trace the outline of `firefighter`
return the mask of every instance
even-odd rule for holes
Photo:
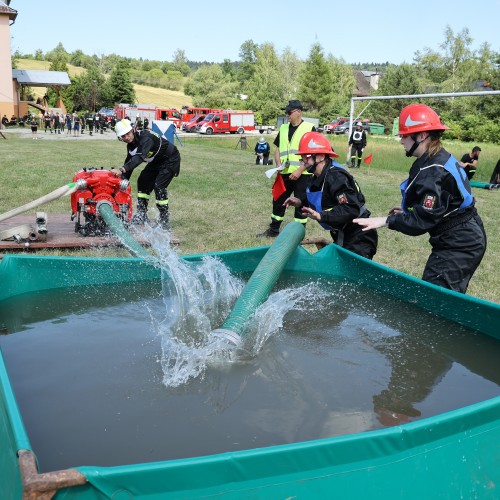
[[[89,135],[91,136],[93,135],[94,119],[92,114],[91,113],[87,113],[86,116],[86,123],[88,127],[89,131]]]
[[[256,165],[269,165],[270,146],[263,136],[261,136],[258,141],[255,147],[256,161]]]
[[[376,230],[365,231],[358,225],[352,222],[356,217],[368,218],[370,213],[365,204],[365,199],[358,184],[350,173],[343,167],[331,159],[338,157],[327,138],[317,131],[304,134],[300,142],[298,154],[302,156],[302,162],[313,175],[309,177],[309,181],[306,191],[308,206],[304,205],[299,198],[289,197],[283,204],[287,207],[291,206],[302,209],[302,214],[318,222],[324,229],[329,230],[334,243],[368,259],[372,259],[377,249],[378,236]]]
[[[165,138],[149,130],[136,131],[129,120],[123,119],[116,122],[115,131],[119,139],[127,144],[127,155],[123,166],[118,169],[114,168],[110,171],[129,180],[134,169],[144,162],[147,164],[140,174],[137,181],[138,195],[137,212],[133,219],[133,223],[142,224],[148,222],[147,210],[151,192],[154,190],[159,214],[158,224],[163,229],[169,229],[169,212],[167,188],[173,178],[179,175],[181,158],[178,149]]]
[[[275,154],[276,165],[279,170],[276,181],[282,180],[285,188],[282,194],[276,198],[273,194],[273,206],[270,225],[267,230],[255,236],[259,237],[277,237],[285,214],[284,202],[292,193],[302,201],[306,201],[305,191],[310,173],[305,172],[306,169],[297,153],[299,146],[300,140],[305,133],[316,130],[312,124],[302,119],[303,106],[300,100],[290,100],[284,110],[287,116],[287,123],[281,125],[279,132],[273,144],[277,147]],[[294,215],[295,221],[306,224],[307,219],[297,207]]]
[[[443,148],[440,139],[443,132],[449,128],[443,124],[435,111],[423,104],[411,104],[403,109],[399,118],[399,136],[407,157],[417,157],[409,171],[409,178],[401,184],[402,206],[391,209],[388,217],[376,217],[368,219],[358,218],[353,221],[368,230],[380,227],[387,227],[411,236],[417,236],[429,232],[432,250],[425,267],[422,279],[429,282],[458,292],[465,293],[471,278],[483,258],[486,248],[486,236],[482,221],[474,206],[475,202],[468,179],[459,161]]]
[[[349,142],[349,146],[351,157],[351,168],[360,168],[361,161],[363,152],[366,146],[367,142],[366,133],[363,129],[362,123],[358,121],[351,135]]]

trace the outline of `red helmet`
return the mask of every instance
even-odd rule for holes
[[[441,121],[437,113],[429,107],[423,104],[410,104],[401,111],[399,119],[399,130],[398,135],[408,135],[425,131],[431,131],[448,130],[449,128],[441,123]]]
[[[303,135],[300,141],[299,146],[299,151],[296,153],[299,155],[322,154],[334,158],[336,158],[340,156],[334,152],[330,143],[327,138],[318,132],[308,132]]]

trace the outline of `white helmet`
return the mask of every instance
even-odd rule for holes
[[[360,122],[357,122],[356,126],[361,127],[363,126],[362,122],[358,121]]]
[[[266,141],[264,137],[262,135],[259,139],[259,141],[257,141],[261,144],[264,144]]]
[[[115,132],[118,138],[120,138],[127,133],[131,131],[133,127],[132,126],[130,121],[126,119],[121,119],[116,123],[115,128]]]

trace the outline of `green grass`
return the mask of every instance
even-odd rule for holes
[[[263,173],[268,167],[255,165],[253,150],[258,136],[248,137],[248,150],[239,149],[237,136],[183,138],[184,146],[180,148],[182,159],[180,176],[172,181],[169,191],[174,235],[181,240],[179,251],[183,254],[201,253],[266,245],[270,240],[255,239],[255,234],[265,229],[269,224],[271,212],[271,181]],[[125,146],[118,141],[94,140],[46,140],[34,141],[10,133],[7,141],[0,140],[2,160],[0,167],[0,214],[42,196],[71,181],[75,172],[85,166],[105,167],[120,166],[125,156]],[[405,178],[412,160],[405,158],[401,146],[391,138],[370,136],[365,154],[374,154],[371,168],[364,165],[355,175],[367,199],[367,205],[374,216],[385,215],[389,208],[400,203],[399,182]],[[500,204],[500,191],[474,190],[478,210],[484,222],[488,236],[488,249],[481,265],[471,281],[469,294],[500,303],[500,272],[498,268],[500,243],[500,231],[497,217]],[[379,247],[375,261],[417,277],[421,276],[430,249],[426,235],[413,238],[382,228],[379,234]],[[500,146],[481,145],[482,150],[477,177],[479,181],[487,181],[500,155]],[[43,209],[50,213],[71,213],[68,197],[46,204]],[[324,237],[329,239],[329,234],[313,221],[308,221],[306,237]],[[343,160],[347,151],[347,140],[345,136],[329,137]],[[456,157],[471,150],[471,145],[454,143],[445,145]],[[138,168],[131,179],[135,191]],[[293,220],[293,212],[287,211],[286,222]],[[93,252],[78,252],[90,256]],[[100,250],[95,253],[101,256],[104,251]],[[58,250],[56,256],[66,253]]]

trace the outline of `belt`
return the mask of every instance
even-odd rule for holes
[[[451,218],[447,218],[443,220],[428,233],[432,236],[436,236],[457,226],[468,221],[477,215],[477,211],[475,207],[472,207],[464,209],[455,216]]]

